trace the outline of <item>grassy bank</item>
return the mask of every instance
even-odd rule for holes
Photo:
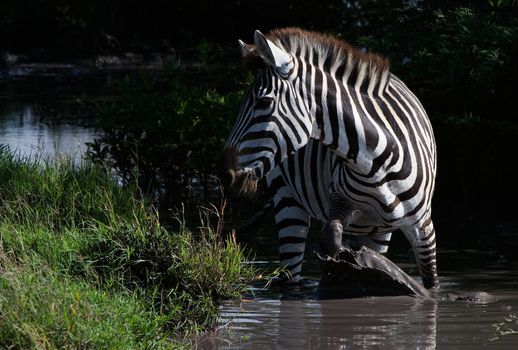
[[[226,238],[208,227],[201,228],[194,234],[185,228],[170,233],[160,225],[157,214],[145,199],[141,199],[136,187],[122,188],[100,168],[89,165],[75,166],[66,160],[47,165],[14,156],[3,147],[0,151],[0,348],[65,348],[156,349],[177,347],[185,336],[208,329],[215,323],[218,300],[238,297],[255,272],[242,264],[246,255],[231,237]]]

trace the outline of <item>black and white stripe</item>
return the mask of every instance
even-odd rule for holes
[[[265,66],[249,89],[232,132],[226,143],[225,149],[233,154],[236,174],[254,174],[256,180],[266,175],[275,193],[282,261],[297,275],[300,262],[295,257],[303,248],[310,216],[326,220],[338,220],[328,215],[340,212],[340,207],[334,208],[330,198],[339,198],[335,203],[345,203],[359,213],[343,224],[345,233],[356,235],[386,234],[400,228],[413,247],[425,287],[438,287],[436,259],[435,233],[431,219],[431,205],[436,169],[436,148],[431,125],[421,104],[403,82],[388,71],[388,63],[379,56],[361,53],[335,38],[292,28],[274,31],[267,37],[256,31],[255,45],[242,46],[244,55],[255,57],[263,61]],[[287,201],[292,200],[289,206],[279,204]],[[285,224],[290,220],[298,224],[292,225]]]
[[[279,238],[280,263],[289,271],[289,281],[296,281],[300,276],[302,264],[306,247],[306,240],[310,225],[310,218],[324,224],[329,221],[331,206],[331,197],[328,192],[332,182],[332,175],[336,168],[344,165],[343,161],[327,147],[315,140],[310,140],[307,145],[299,150],[266,175],[267,184],[272,197],[274,216]],[[387,251],[391,236],[391,231],[366,235],[348,234],[344,237],[349,243],[367,246],[382,254]]]

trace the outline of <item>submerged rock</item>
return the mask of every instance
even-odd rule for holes
[[[321,291],[330,294],[329,297],[395,296],[396,295],[410,295],[428,299],[432,298],[430,292],[414,279],[407,274],[386,257],[369,248],[362,246],[363,247],[353,248],[344,246],[336,258],[317,254],[322,266],[323,274],[321,282]]]
[[[342,246],[341,251],[336,258],[317,254],[322,266],[323,275],[321,280],[319,293],[321,298],[343,298],[377,296],[392,296],[405,295],[440,301],[458,301],[481,304],[485,304],[497,301],[496,297],[485,292],[449,291],[438,289],[428,290],[386,257],[367,247],[355,247]]]
[[[494,295],[489,294],[485,292],[461,292],[446,291],[437,293],[437,297],[439,300],[458,301],[462,301],[470,303],[481,304],[486,304],[494,302],[498,300]]]

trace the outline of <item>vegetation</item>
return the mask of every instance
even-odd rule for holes
[[[81,2],[66,0],[5,0],[0,3],[0,37],[2,48],[17,53],[27,54],[31,59],[68,59],[97,54],[119,54],[125,52],[147,53],[191,48],[203,40],[227,46],[236,44],[236,37],[250,38],[253,30],[259,28],[265,31],[282,23],[286,25],[310,25],[319,26],[337,24],[339,11],[342,5],[340,0],[317,2],[307,0],[287,1],[256,0],[252,1],[224,1],[214,2],[203,0],[177,1],[113,0],[108,1],[96,0]]]
[[[350,11],[344,17],[339,32],[343,37],[361,47],[387,55],[390,59],[392,72],[401,77],[421,100],[429,114],[440,119],[446,114],[457,117],[458,122],[467,114],[472,113],[483,120],[492,121],[502,120],[516,122],[509,113],[515,92],[512,87],[518,76],[518,64],[515,56],[518,51],[518,17],[507,9],[484,10],[463,7],[441,10],[420,9],[413,7],[399,8],[392,2],[380,4],[375,2]]]
[[[507,335],[518,335],[518,329],[516,329],[516,325],[518,325],[518,319],[517,315],[513,313],[509,313],[508,316],[504,316],[504,321],[498,323],[494,323],[493,326],[495,329],[495,333],[493,337],[489,339],[492,342],[496,341]]]
[[[253,268],[243,264],[245,253],[232,236],[223,236],[220,227],[214,230],[209,225],[217,211],[207,211],[202,215],[204,226],[196,232],[191,232],[182,224],[177,232],[167,231],[159,222],[157,213],[134,185],[122,187],[100,167],[87,164],[76,166],[64,159],[48,164],[14,156],[3,147],[0,151],[0,348],[63,348],[158,349],[179,347],[183,336],[209,329],[216,320],[218,302],[223,299],[238,298],[254,275]]]
[[[189,69],[183,68],[174,60],[157,79],[143,73],[135,77],[128,77],[120,82],[122,97],[119,101],[99,106],[100,126],[103,135],[90,145],[89,154],[90,158],[107,164],[118,172],[119,176],[126,181],[132,181],[133,175],[138,175],[141,188],[154,191],[162,187],[168,197],[178,199],[190,189],[194,177],[198,177],[206,191],[211,185],[211,175],[216,173],[217,160],[243,94],[242,88],[224,93],[210,86],[209,82],[229,80],[232,71],[226,71],[224,77],[215,68],[211,71],[203,68]],[[213,75],[211,79],[200,82],[193,78],[194,73],[198,78]]]

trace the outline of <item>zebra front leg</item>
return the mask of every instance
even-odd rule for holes
[[[418,267],[420,275],[422,276],[423,284],[426,288],[439,288],[439,281],[437,272],[436,253],[436,240],[434,227],[431,218],[429,218],[411,227],[401,228],[412,247]]]
[[[310,216],[294,198],[291,194],[291,192],[286,186],[277,191],[274,196],[274,204],[275,220],[277,228],[279,241],[279,257],[281,265],[286,271],[280,277],[283,282],[292,283],[298,282],[300,279],[302,265],[306,244],[306,238],[309,231],[310,220]]]
[[[342,247],[342,236],[344,231],[344,227],[348,224],[359,211],[360,210],[353,210],[347,200],[338,194],[332,193],[330,196],[330,208],[329,219],[322,229],[323,243],[324,249],[329,256],[333,258],[336,258]]]

